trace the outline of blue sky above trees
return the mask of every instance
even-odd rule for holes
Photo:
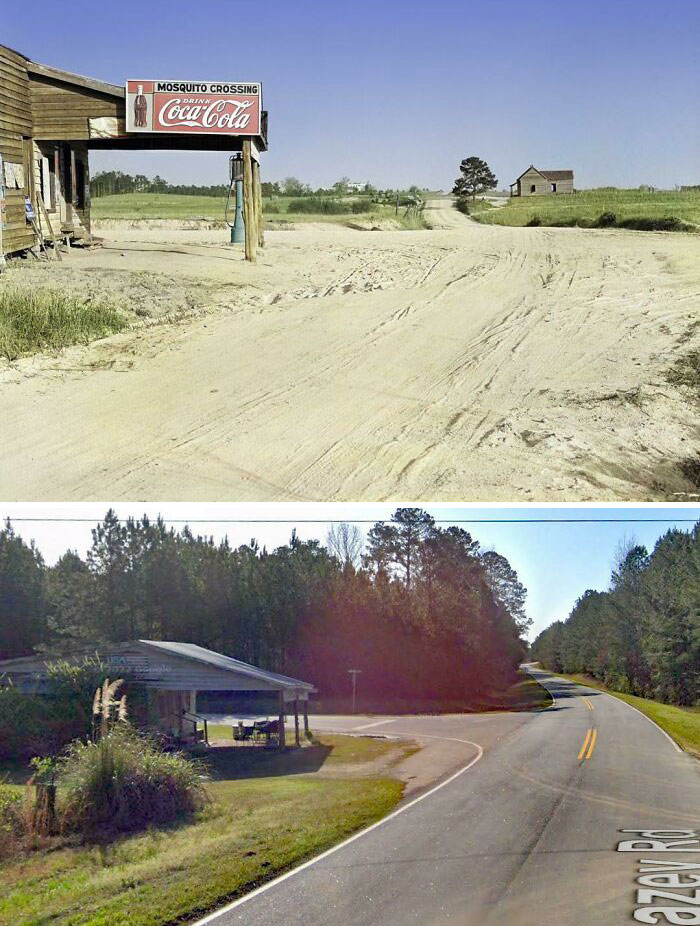
[[[418,184],[436,188],[450,188],[462,158],[475,153],[490,162],[502,189],[532,162],[544,168],[575,168],[577,186],[700,183],[700,121],[696,117],[700,62],[697,52],[700,6],[695,0],[590,0],[586,3],[451,0],[332,3],[314,0],[294,4],[277,0],[244,6],[220,0],[192,4],[176,0],[125,0],[113,5],[74,0],[68,13],[59,4],[36,0],[29,16],[5,17],[2,42],[41,62],[121,84],[128,77],[261,79],[270,116],[270,150],[263,167],[268,180],[294,174],[316,186],[327,186],[343,174],[384,187]],[[114,167],[134,173],[160,174],[173,182],[219,183],[227,178],[226,155],[155,152],[94,152],[93,169]]]

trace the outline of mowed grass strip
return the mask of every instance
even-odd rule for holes
[[[193,920],[326,849],[387,814],[402,797],[403,783],[389,778],[330,778],[301,774],[279,774],[280,770],[293,771],[288,764],[313,747],[278,755],[277,775],[273,775],[275,753],[266,753],[259,777],[210,781],[208,787],[212,803],[192,822],[125,838],[105,846],[84,846],[31,855],[0,865],[0,925],[5,926],[149,926],[164,926]],[[368,740],[372,758],[386,746],[384,741]],[[334,751],[333,741],[324,736],[320,741],[323,749]],[[226,752],[259,753],[264,751],[240,749]],[[214,760],[212,771],[216,776],[218,763]],[[226,773],[225,761],[217,772]],[[342,737],[332,737],[336,745]]]
[[[557,676],[607,693],[633,706],[655,722],[664,730],[686,751],[700,758],[700,708],[682,707],[660,703],[653,700],[615,691],[594,679],[583,674],[566,675],[556,672]]]
[[[55,350],[68,346],[93,340],[122,330],[128,324],[127,319],[111,306],[97,302],[85,302],[50,289],[24,290],[20,288],[10,287],[0,289],[0,355],[9,360],[44,350]]]
[[[510,199],[504,207],[483,212],[475,216],[477,221],[492,225],[525,226],[536,223],[545,226],[571,226],[592,227],[601,221],[601,227],[626,227],[647,230],[696,230],[700,228],[700,191],[683,192],[669,191],[650,192],[635,190],[599,189],[570,194],[530,197],[517,197]],[[605,214],[609,214],[607,219],[600,220]]]

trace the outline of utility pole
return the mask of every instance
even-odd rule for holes
[[[362,670],[358,669],[349,669],[347,674],[350,674],[352,678],[352,713],[355,714],[356,710],[356,691],[357,675],[362,673]]]

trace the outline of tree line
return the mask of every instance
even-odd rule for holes
[[[158,175],[151,178],[141,174],[133,175],[116,170],[96,172],[90,179],[90,195],[95,198],[110,195],[132,193],[151,193],[226,197],[229,188],[229,182],[209,185],[185,184],[173,184]],[[415,184],[406,190],[379,190],[369,182],[359,185],[352,183],[349,178],[343,177],[327,188],[319,187],[315,189],[309,184],[293,176],[289,176],[279,181],[263,181],[261,185],[262,195],[268,199],[280,196],[297,198],[310,197],[335,197],[353,194],[370,196],[375,202],[394,202],[396,198],[419,197],[424,191]]]
[[[85,558],[68,549],[53,566],[46,565],[39,551],[16,534],[8,521],[0,534],[0,660],[40,652],[59,654],[104,643],[142,638],[193,642],[269,669],[313,681],[324,696],[344,696],[348,689],[348,668],[361,668],[363,693],[378,698],[466,699],[501,690],[511,682],[525,651],[523,637],[529,623],[524,610],[526,592],[508,561],[495,551],[484,551],[467,532],[457,527],[440,528],[422,509],[399,508],[390,521],[374,524],[365,539],[353,525],[334,525],[325,543],[301,539],[293,532],[289,542],[269,552],[254,540],[236,547],[148,518],[120,521],[111,509],[92,532],[92,542]]]
[[[609,592],[586,591],[578,600],[566,621],[557,621],[539,635],[531,646],[531,657],[552,670],[567,673],[587,673],[616,690],[679,705],[696,705],[700,700],[700,525],[699,521],[691,531],[672,529],[661,537],[650,554],[644,546],[629,541],[620,548],[612,573]]]

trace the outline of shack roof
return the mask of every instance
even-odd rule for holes
[[[574,180],[574,174],[573,170],[545,170],[536,168],[532,163],[523,173],[517,177],[514,183],[516,183],[531,170],[534,170],[538,173],[545,179],[552,181]]]
[[[105,663],[106,669],[113,676],[124,674],[136,677],[148,687],[176,690],[280,691],[288,695],[309,693],[316,690],[311,683],[269,671],[191,643],[168,641],[136,640],[122,643],[105,645],[54,656],[44,655],[23,657],[0,661],[0,677],[5,676],[14,683],[42,682],[48,678],[48,666],[60,660],[76,665],[91,657],[96,657]]]
[[[35,62],[27,58],[26,66],[29,73],[55,81],[66,83],[85,89],[93,90],[106,95],[121,99],[125,99],[125,87],[106,82]]]

